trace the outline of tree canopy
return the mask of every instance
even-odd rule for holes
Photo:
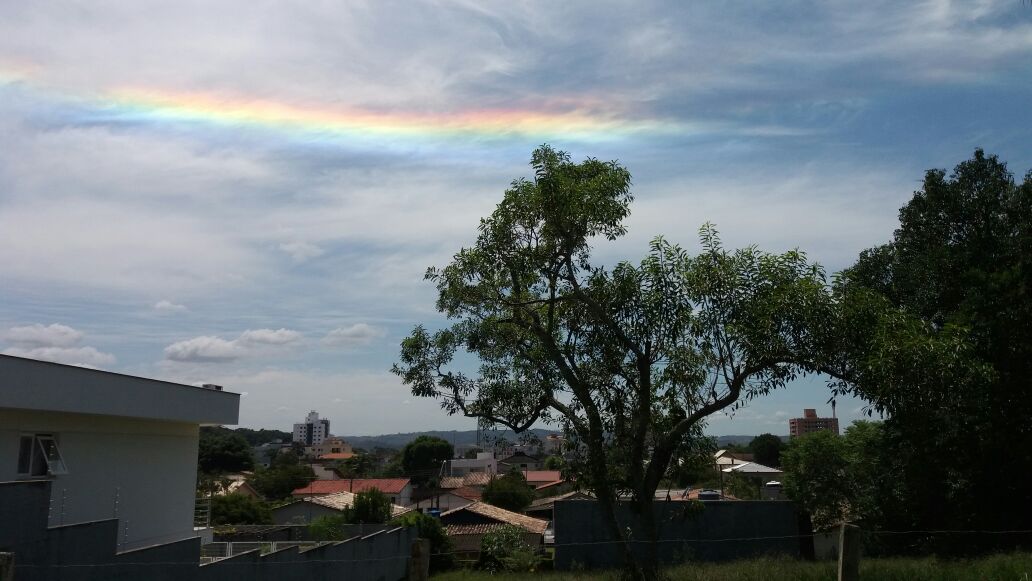
[[[450,442],[438,437],[426,435],[421,435],[406,445],[402,451],[401,458],[401,464],[405,474],[418,482],[424,482],[434,479],[439,475],[443,462],[452,459],[454,455],[454,447]]]
[[[461,249],[444,269],[428,269],[427,278],[438,286],[437,308],[455,322],[452,326],[432,333],[420,325],[403,341],[400,360],[393,369],[417,396],[439,398],[446,411],[479,418],[486,427],[501,425],[520,433],[538,422],[561,424],[575,449],[584,450],[582,461],[571,463],[571,470],[594,491],[610,517],[607,522],[614,535],[624,537],[610,509],[619,491],[631,491],[648,529],[653,530],[652,497],[673,456],[689,440],[699,437],[706,417],[779,388],[799,374],[817,370],[810,357],[822,344],[834,305],[822,269],[797,250],[774,255],[749,247],[733,252],[724,249],[714,228],[706,224],[700,231],[702,252],[694,256],[661,238],[654,239],[650,253],[639,263],[622,262],[611,268],[591,264],[591,242],[623,236],[632,198],[629,172],[617,163],[590,159],[574,164],[566,154],[544,146],[533,153],[534,180],[516,179],[492,215],[481,220],[476,245]],[[459,350],[477,356],[481,365],[474,375],[450,366]]]
[[[766,433],[755,437],[750,442],[748,447],[752,454],[755,462],[772,467],[779,467],[781,450],[783,449],[784,443],[780,437],[770,433]]]
[[[891,496],[899,507],[885,515],[890,527],[1011,529],[1022,528],[1032,514],[1032,490],[1019,475],[1032,473],[1032,402],[1029,379],[1032,374],[1032,232],[1032,173],[1019,184],[998,157],[976,150],[972,158],[957,165],[949,176],[944,170],[928,170],[921,188],[900,211],[900,225],[889,243],[865,251],[840,280],[840,292],[867,295],[873,301],[883,301],[914,317],[917,334],[905,334],[902,341],[874,337],[875,352],[894,354],[888,359],[921,361],[931,350],[925,338],[935,338],[940,346],[959,345],[968,365],[941,373],[913,372],[905,365],[891,367],[896,381],[873,381],[866,373],[854,378],[859,393],[887,412],[885,446],[892,451],[892,463],[883,467],[897,483]],[[983,539],[965,540],[970,547]]]
[[[252,450],[246,439],[230,430],[223,429],[218,431],[207,427],[201,427],[198,446],[198,471],[205,474],[232,473],[253,469],[254,461]]]
[[[529,487],[523,475],[518,472],[511,472],[493,480],[483,489],[483,501],[498,507],[515,512],[520,512],[529,506],[535,497],[533,490]]]

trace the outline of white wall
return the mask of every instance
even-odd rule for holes
[[[22,434],[51,433],[56,435],[69,473],[52,477],[51,526],[118,517],[120,521],[119,550],[125,550],[194,536],[193,529],[198,433],[197,424],[69,413],[0,409],[0,481],[16,480],[19,438]]]

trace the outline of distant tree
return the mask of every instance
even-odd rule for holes
[[[419,537],[430,541],[430,570],[435,573],[447,570],[454,566],[454,555],[452,555],[453,545],[439,519],[418,512],[412,511],[391,520],[389,524],[393,526],[417,527]]]
[[[511,472],[505,475],[490,481],[483,491],[482,498],[484,502],[510,511],[519,512],[531,504],[535,497],[534,492],[527,483],[523,475],[518,472]]]
[[[477,447],[472,447],[464,451],[463,458],[468,459],[476,459],[478,453],[484,452],[481,448]]]
[[[235,493],[215,496],[211,497],[211,525],[245,524],[258,525],[272,524],[271,512],[267,504],[262,501],[243,494]]]
[[[259,467],[248,481],[255,489],[266,498],[272,500],[277,500],[289,497],[293,491],[306,485],[315,480],[315,474],[311,467],[300,463],[297,455],[293,452],[286,452],[275,455],[269,468],[263,468]]]
[[[749,449],[753,456],[754,461],[765,466],[776,467],[780,467],[780,454],[785,444],[780,437],[769,433],[765,433],[753,438],[749,444]]]
[[[544,465],[544,469],[549,470],[561,470],[565,465],[564,459],[560,456],[556,456],[552,455],[545,458]]]
[[[363,478],[371,476],[376,469],[373,458],[365,454],[358,454],[350,458],[340,461],[335,464],[336,470],[343,478]]]
[[[796,501],[809,512],[815,529],[824,530],[846,519],[851,493],[848,478],[848,465],[845,444],[842,438],[830,430],[822,430],[792,439],[788,449],[781,455],[784,469],[784,488],[787,496]]]
[[[220,432],[210,429],[201,428],[198,446],[198,471],[206,474],[233,473],[254,469],[254,460],[251,447],[243,437],[228,430]]]
[[[411,477],[416,483],[426,483],[435,478],[439,475],[443,462],[454,458],[454,448],[451,443],[441,438],[425,435],[421,435],[404,447],[401,456],[401,463],[406,475]]]
[[[356,494],[353,504],[345,511],[346,519],[353,524],[380,524],[388,522],[391,518],[392,506],[389,497],[375,487]]]

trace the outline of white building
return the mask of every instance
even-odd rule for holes
[[[313,410],[307,416],[305,422],[301,423],[295,423],[293,430],[293,441],[301,443],[306,446],[310,446],[322,444],[324,439],[330,436],[330,424],[328,419],[320,419],[318,413]]]
[[[458,477],[464,476],[470,473],[483,473],[494,474],[498,473],[497,462],[492,452],[479,452],[475,459],[454,459],[449,461],[449,476]]]
[[[51,492],[49,526],[56,526],[117,518],[120,551],[193,537],[199,424],[237,424],[240,396],[219,389],[196,387],[10,356],[0,355],[0,481],[50,480]]]

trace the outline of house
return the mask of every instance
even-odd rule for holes
[[[348,479],[334,480],[316,480],[293,491],[292,496],[296,499],[317,496],[322,496],[344,492],[356,493],[376,488],[389,497],[392,504],[403,506],[408,506],[411,502],[413,487],[409,478],[357,479]]]
[[[521,473],[529,485],[535,488],[543,487],[547,485],[552,485],[564,482],[561,471],[555,470],[523,470]]]
[[[542,543],[542,536],[547,526],[547,521],[499,508],[483,502],[475,502],[468,505],[441,514],[441,522],[452,542],[455,551],[472,556],[478,555],[484,535],[509,525],[518,527],[524,530],[523,538],[525,543],[532,548],[538,548]]]
[[[445,512],[466,506],[482,499],[482,491],[469,487],[461,487],[453,489],[443,489],[436,491],[436,493],[427,495],[422,499],[414,503],[409,507],[423,512],[435,509],[441,512]]]
[[[118,518],[120,550],[197,537],[194,526],[199,425],[237,424],[240,396],[217,387],[198,387],[0,354],[0,482],[44,480],[49,482],[49,527]]]
[[[723,469],[733,465],[740,464],[753,461],[753,454],[749,453],[732,452],[722,449],[714,453],[714,462],[718,469]]]
[[[324,439],[319,443],[314,443],[310,446],[306,446],[304,450],[306,456],[316,458],[320,458],[326,455],[331,455],[346,454],[347,456],[341,457],[339,456],[332,459],[346,459],[354,456],[352,446],[340,437],[331,436]]]
[[[461,477],[445,477],[440,480],[440,488],[445,489],[470,488],[474,488],[481,491],[498,475],[489,473],[475,472],[471,472]]]
[[[588,492],[575,490],[559,495],[538,499],[532,502],[530,506],[523,512],[529,516],[548,521],[553,520],[553,516],[554,502],[562,500],[594,500],[594,496]]]
[[[464,458],[449,460],[448,465],[449,475],[455,477],[460,477],[470,473],[479,473],[496,474],[498,471],[498,462],[494,457],[493,453],[489,452],[478,452],[476,458],[468,459]]]
[[[353,505],[356,494],[347,491],[321,496],[314,496],[304,497],[271,510],[274,523],[279,525],[290,524],[309,524],[314,520],[323,516],[334,516],[342,514],[345,509]],[[396,517],[411,511],[412,509],[392,504],[391,511],[391,517]]]
[[[216,493],[217,495],[240,494],[257,499],[263,499],[262,495],[255,490],[246,480],[247,474],[234,474],[227,476],[229,483],[225,486],[220,488]]]
[[[541,462],[536,458],[523,453],[517,453],[498,461],[498,471],[505,473],[513,469],[524,471],[529,470],[533,471],[541,468]]]

